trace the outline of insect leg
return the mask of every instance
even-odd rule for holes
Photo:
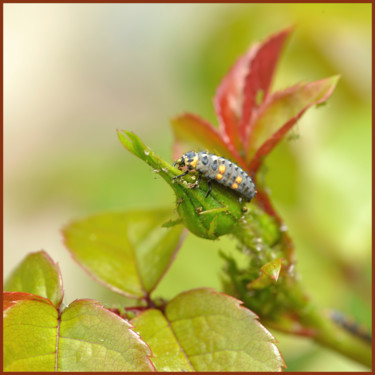
[[[206,194],[205,198],[207,198],[211,192],[212,191],[212,187],[211,182],[212,181],[208,180],[208,184],[209,188],[208,192]]]
[[[194,184],[192,187],[193,189],[199,186],[200,181],[201,181],[202,174],[203,173],[199,172],[198,179]]]
[[[172,180],[175,179],[182,177],[188,174],[189,172],[189,170],[186,170],[183,174],[173,177]]]

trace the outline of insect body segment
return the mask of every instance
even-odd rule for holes
[[[178,178],[184,176],[192,170],[195,170],[199,172],[198,182],[196,182],[194,187],[198,186],[200,179],[202,175],[209,180],[209,190],[205,197],[207,197],[211,191],[211,186],[210,181],[215,180],[219,183],[236,191],[245,197],[249,202],[256,194],[254,183],[248,174],[241,168],[227,159],[201,151],[198,153],[190,151],[180,157],[174,164],[181,170],[185,165],[188,169],[182,174],[173,178]]]

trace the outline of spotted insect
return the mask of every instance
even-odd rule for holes
[[[199,185],[202,176],[208,179],[208,183],[209,189],[206,195],[206,199],[212,191],[211,180],[215,180],[219,183],[236,191],[246,198],[248,202],[256,195],[255,186],[252,180],[245,171],[234,163],[222,157],[202,151],[198,153],[191,151],[186,153],[174,162],[174,166],[181,170],[184,166],[188,167],[186,171],[180,175],[172,178],[175,179],[182,177],[186,175],[193,170],[198,171],[198,179],[193,186],[193,189]]]

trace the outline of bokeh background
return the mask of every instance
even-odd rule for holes
[[[33,4],[4,4],[4,278],[30,252],[44,249],[59,263],[63,276],[66,305],[77,298],[93,298],[107,304],[127,304],[132,303],[97,284],[73,262],[62,243],[61,228],[71,220],[104,211],[167,206],[173,208],[174,198],[171,190],[152,170],[122,147],[116,136],[116,129],[133,130],[155,151],[168,160],[171,156],[172,134],[168,119],[184,111],[194,112],[216,124],[212,100],[217,85],[233,63],[251,44],[287,26],[294,25],[295,29],[283,52],[273,87],[283,88],[304,80],[310,81],[340,74],[341,80],[327,105],[310,109],[287,138],[277,148],[267,160],[267,179],[275,206],[285,221],[296,244],[297,266],[307,291],[320,306],[341,310],[366,327],[371,326],[371,4]],[[189,235],[170,270],[157,289],[156,296],[171,298],[181,291],[194,287],[209,286],[219,289],[222,263],[217,250],[236,251],[230,239],[207,241]],[[274,332],[290,371],[365,371],[361,365],[303,339]]]

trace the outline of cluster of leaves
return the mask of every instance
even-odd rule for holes
[[[150,295],[169,263],[179,245],[182,226],[168,229],[160,228],[161,218],[158,211],[102,215],[72,224],[65,231],[66,238],[73,255],[93,276],[113,290],[141,301],[139,305],[121,312],[108,309],[93,300],[82,299],[74,301],[66,307],[62,307],[63,289],[59,268],[44,251],[30,254],[11,275],[5,286],[4,300],[4,371],[236,371],[275,371],[280,370],[284,363],[272,336],[259,322],[256,315],[242,306],[240,301],[209,289],[197,289],[182,293],[167,303],[156,305],[144,303],[150,300]]]
[[[258,179],[258,172],[265,158],[297,122],[308,108],[325,102],[333,92],[339,77],[337,76],[309,83],[302,82],[281,91],[271,92],[270,88],[283,45],[292,29],[286,29],[268,38],[264,42],[253,45],[246,54],[240,57],[219,85],[214,98],[214,105],[219,124],[218,128],[209,123],[195,114],[187,113],[173,119],[172,126],[175,137],[174,152],[175,156],[179,155],[189,147],[209,150],[234,161],[250,174],[256,181],[257,190],[256,203],[273,216],[278,216],[272,207],[267,193],[264,188],[262,179]]]
[[[240,57],[218,87],[214,100],[215,109],[219,122],[218,128],[194,114],[187,113],[173,119],[172,126],[175,136],[174,151],[175,157],[191,148],[196,150],[205,149],[234,161],[244,169],[256,182],[257,195],[252,205],[246,207],[236,198],[236,194],[216,183],[213,196],[205,200],[206,182],[201,183],[198,189],[188,189],[195,176],[189,177],[181,184],[174,184],[172,179],[174,175],[169,164],[161,160],[131,132],[119,132],[119,137],[124,146],[131,152],[159,171],[161,176],[170,184],[177,196],[177,210],[182,221],[189,230],[198,236],[211,239],[230,233],[238,240],[240,249],[248,255],[248,265],[240,270],[234,259],[226,258],[225,291],[237,297],[264,319],[269,319],[278,325],[282,317],[284,331],[286,320],[293,333],[306,334],[307,328],[300,325],[301,315],[306,307],[306,299],[299,289],[294,267],[293,246],[280,217],[273,208],[263,179],[259,177],[260,168],[265,158],[282,139],[309,107],[325,102],[334,90],[338,77],[333,77],[310,83],[300,83],[284,90],[272,93],[270,87],[283,45],[291,29],[286,29],[251,47],[247,53]]]
[[[322,323],[311,311],[308,301],[300,290],[294,267],[292,243],[271,203],[265,187],[258,173],[264,159],[310,106],[324,102],[331,94],[338,79],[334,77],[311,83],[303,83],[271,94],[270,87],[280,52],[291,29],[287,29],[254,46],[238,60],[218,88],[214,101],[219,123],[218,129],[196,115],[183,114],[172,121],[175,137],[174,152],[179,155],[189,147],[207,149],[235,161],[255,179],[258,192],[254,204],[245,205],[233,191],[216,183],[210,196],[206,199],[207,183],[204,179],[196,190],[190,188],[195,176],[189,175],[181,181],[172,180],[181,172],[155,154],[133,132],[118,132],[119,139],[128,150],[151,166],[171,187],[176,195],[177,219],[167,210],[132,211],[102,214],[71,223],[63,231],[66,245],[75,260],[96,280],[112,290],[135,300],[134,307],[123,309],[106,308],[93,300],[76,300],[66,307],[62,305],[63,292],[60,270],[44,251],[29,255],[12,274],[5,285],[4,302],[4,369],[10,371],[280,371],[285,365],[272,336],[259,322],[256,313],[267,323],[282,330],[299,334],[308,334],[326,344],[345,353],[346,348],[338,348],[336,343],[328,339],[333,330]],[[169,301],[152,299],[152,294],[173,260],[185,236],[184,226],[201,238],[214,239],[229,233],[238,241],[239,247],[248,257],[248,265],[241,269],[231,257],[226,258],[224,294],[208,289],[197,289],[184,292]]]

